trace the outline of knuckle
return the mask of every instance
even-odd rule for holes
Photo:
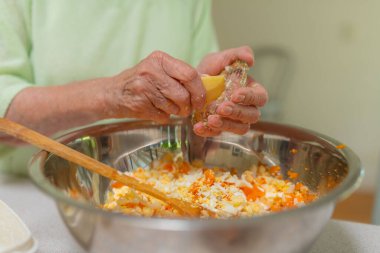
[[[252,105],[254,104],[256,99],[254,98],[256,97],[255,94],[250,93],[247,97],[245,102],[247,103],[245,104]]]
[[[190,95],[186,92],[177,92],[179,93],[175,94],[175,98],[176,102],[182,105],[186,105],[190,103]]]
[[[243,116],[243,112],[241,108],[234,108],[233,110],[233,114],[236,119],[241,119]]]
[[[134,87],[134,93],[137,94],[145,93],[146,91],[146,90],[145,86],[142,85],[138,85]]]
[[[237,59],[236,58],[229,50],[228,52],[227,52],[224,54],[223,54],[221,62],[224,64],[222,65],[229,65],[230,63],[231,62]]]
[[[132,87],[133,94],[141,94],[146,92],[147,91],[147,87],[144,80],[140,78],[138,78],[134,81],[134,85]],[[129,87],[125,89],[125,91],[129,90]]]
[[[164,97],[160,96],[154,96],[155,102],[156,105],[161,108],[168,108],[169,106],[168,102]]]
[[[166,56],[166,53],[162,52],[164,51],[157,50],[155,51],[154,51],[147,57],[150,58],[162,58]]]
[[[198,75],[198,73],[195,69],[191,68],[188,69],[188,70],[183,73],[184,77],[185,80],[186,78],[186,81],[190,81],[196,79]]]
[[[162,91],[168,91],[168,93],[171,89],[173,85],[170,82],[166,81],[158,81],[156,84],[157,88]]]
[[[152,78],[152,74],[153,75],[151,62],[148,60],[143,60],[138,66],[136,69],[136,74],[139,76],[144,77],[150,79]]]
[[[158,96],[156,99],[155,103],[156,107],[164,111],[164,112],[171,113],[177,113],[178,110],[176,105],[173,104],[165,98],[161,96]]]

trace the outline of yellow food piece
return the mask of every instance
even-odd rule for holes
[[[222,94],[225,89],[225,78],[222,74],[217,76],[202,76],[201,79],[204,87],[206,91],[206,104],[208,104],[217,99]]]

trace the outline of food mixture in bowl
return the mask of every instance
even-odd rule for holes
[[[183,161],[180,157],[176,158],[167,153],[162,159],[154,161],[148,169],[140,168],[132,172],[127,172],[126,174],[153,186],[171,197],[181,199],[198,205],[215,213],[216,218],[250,217],[302,206],[316,199],[318,195],[310,191],[307,186],[299,182],[295,183],[282,177],[279,165],[268,168],[263,165],[246,170],[239,176],[234,169],[228,170],[221,168],[205,168],[202,163],[190,163]],[[143,216],[174,217],[179,216],[177,210],[154,198],[130,188],[118,182],[112,182],[103,208],[131,215]],[[298,176],[296,172],[288,171],[288,178],[296,180]],[[200,218],[208,218],[210,213],[204,210]]]

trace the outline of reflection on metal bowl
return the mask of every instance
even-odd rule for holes
[[[309,248],[331,216],[336,201],[348,196],[358,185],[363,173],[359,159],[349,148],[340,146],[339,142],[323,135],[303,129],[279,124],[262,122],[252,126],[251,130],[243,136],[224,133],[220,136],[207,139],[200,153],[206,164],[222,167],[232,167],[242,170],[259,163],[280,165],[283,176],[287,179],[287,173],[290,169],[299,174],[298,180],[321,195],[318,200],[303,207],[247,219],[220,220],[143,218],[108,212],[96,207],[104,203],[110,182],[109,180],[49,153],[42,151],[35,155],[30,164],[30,174],[34,182],[44,191],[57,201],[57,205],[62,217],[72,234],[85,249],[91,252],[197,252],[202,253],[221,252],[304,252]],[[165,125],[158,124],[147,121],[124,122],[91,127],[72,132],[62,137],[60,141],[75,149],[112,166],[121,171],[128,171],[148,166],[150,162],[168,151],[175,152],[184,152],[183,157],[189,157],[187,135],[190,130],[182,120],[176,119]]]

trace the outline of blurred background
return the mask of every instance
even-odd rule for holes
[[[359,155],[366,170],[366,174],[360,188],[353,196],[339,204],[334,214],[334,218],[351,220],[369,223],[373,221],[373,213],[377,187],[380,182],[380,64],[380,18],[378,14],[380,7],[380,1],[375,0],[357,1],[353,0],[315,1],[291,0],[287,1],[271,0],[215,0],[213,4],[214,21],[221,49],[246,45],[250,45],[255,51],[256,64],[252,72],[255,78],[269,90],[270,101],[263,112],[263,119],[301,126],[325,134],[341,141],[352,149]]]

